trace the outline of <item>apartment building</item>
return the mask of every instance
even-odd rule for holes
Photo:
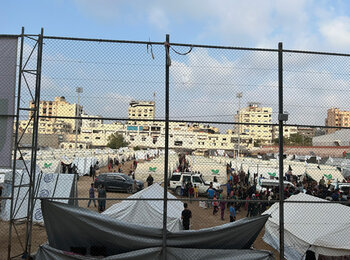
[[[128,114],[128,118],[131,119],[138,119],[147,120],[145,119],[153,120],[155,117],[155,102],[153,101],[138,101],[134,100],[129,103]],[[140,122],[134,121],[129,121],[128,124],[132,125],[136,125]]]
[[[325,120],[325,126],[329,126],[336,127],[336,126],[341,127],[350,127],[350,111],[343,111],[337,108],[331,107],[333,108],[328,109],[327,112],[327,117]],[[332,133],[340,129],[331,128],[327,128],[326,131],[327,134]]]
[[[75,132],[76,125],[79,132],[81,125],[81,120],[75,119],[74,117],[81,117],[83,106],[75,104],[71,104],[66,101],[65,97],[61,97],[55,97],[53,101],[46,101],[44,100],[40,101],[39,110],[39,116],[44,116],[67,117],[71,117],[74,119],[67,118],[39,118],[39,133],[45,134],[60,133],[71,133]],[[28,121],[25,120],[21,121],[21,128],[25,129],[25,127],[28,123],[34,112],[29,110]],[[29,108],[34,109],[34,102],[30,101]],[[32,120],[27,129],[30,131],[32,130]]]
[[[288,138],[292,137],[290,136],[298,133],[298,128],[295,126],[283,126],[283,137]],[[279,127],[277,126],[273,126],[272,131],[272,139],[274,140],[278,138],[279,138]]]
[[[260,107],[258,103],[249,103],[247,107],[240,110],[238,112],[235,116],[235,122],[244,124],[236,125],[234,131],[238,136],[239,133],[240,138],[251,139],[255,141],[259,141],[262,144],[271,144],[272,140],[272,126],[268,125],[254,125],[257,124],[272,124],[272,107]]]

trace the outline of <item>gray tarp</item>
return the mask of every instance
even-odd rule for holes
[[[49,245],[54,248],[66,251],[71,251],[71,247],[83,247],[88,249],[92,246],[105,247],[107,255],[114,255],[142,249],[162,246],[162,229],[154,228],[122,222],[117,220],[86,209],[47,200],[43,200],[41,204]],[[206,249],[249,249],[268,219],[268,215],[264,215],[256,217],[243,219],[216,227],[198,230],[174,232],[167,232],[167,247],[187,248]]]
[[[228,249],[224,250],[220,249],[188,249],[167,247],[167,252],[166,259],[169,260],[188,259],[195,260],[230,260],[234,259],[249,260],[273,260],[274,258],[271,252],[259,250],[244,249],[246,250]],[[164,255],[162,253],[162,248],[158,247],[139,250],[103,258],[98,257],[98,258],[82,256],[78,255],[73,255],[70,253],[55,249],[46,244],[41,246],[40,246],[34,260],[54,260],[58,259],[63,260],[74,260],[78,259],[85,260],[99,259],[108,260],[130,260],[134,259],[151,260],[164,259]]]

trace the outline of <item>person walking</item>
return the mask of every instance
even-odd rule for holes
[[[91,182],[91,186],[89,190],[89,197],[88,206],[89,208],[92,200],[95,208],[96,207],[95,196],[94,184],[92,183]]]
[[[192,218],[192,214],[191,210],[188,209],[188,204],[186,203],[184,203],[184,210],[182,212],[181,219],[182,217],[183,226],[184,230],[189,230],[190,224],[190,218]]]

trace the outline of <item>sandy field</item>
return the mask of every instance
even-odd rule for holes
[[[220,225],[229,221],[229,215],[228,210],[225,210],[225,220],[220,220],[220,211],[215,215],[212,214],[212,209],[206,209],[199,207],[199,202],[189,203],[189,208],[192,212],[191,229],[200,229]],[[38,246],[46,242],[47,238],[45,228],[42,226],[36,224],[33,225],[32,240],[32,252],[35,252]],[[8,222],[0,221],[0,259],[7,259],[8,233]],[[13,238],[12,255],[23,253],[19,240],[15,234],[17,230],[22,244],[25,236],[25,224],[20,225],[16,226],[16,231],[13,228]],[[88,198],[90,185],[93,179],[87,176],[79,177],[78,186],[78,194],[79,198]],[[264,230],[263,229],[253,246],[253,247],[257,249],[269,250],[273,252],[276,258],[279,259],[279,255],[277,251],[262,241],[262,238]],[[115,198],[121,199],[130,196],[126,193],[107,192],[107,198]],[[88,200],[79,200],[79,207],[87,208]],[[237,213],[237,219],[244,218],[246,214],[246,212],[243,208],[242,211]],[[119,202],[119,200],[107,200],[106,207],[107,208],[114,204]],[[126,173],[130,168],[130,162],[126,162],[122,168]],[[107,168],[100,168],[100,173],[107,172]],[[97,211],[97,209],[91,203],[90,210]],[[135,179],[139,179],[137,175]],[[161,200],[159,203],[163,203]]]

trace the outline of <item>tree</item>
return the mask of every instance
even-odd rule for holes
[[[107,146],[110,148],[114,149],[118,149],[122,147],[125,147],[129,145],[129,143],[125,141],[123,135],[114,133],[116,134],[114,134],[110,135],[107,140],[108,140]]]

